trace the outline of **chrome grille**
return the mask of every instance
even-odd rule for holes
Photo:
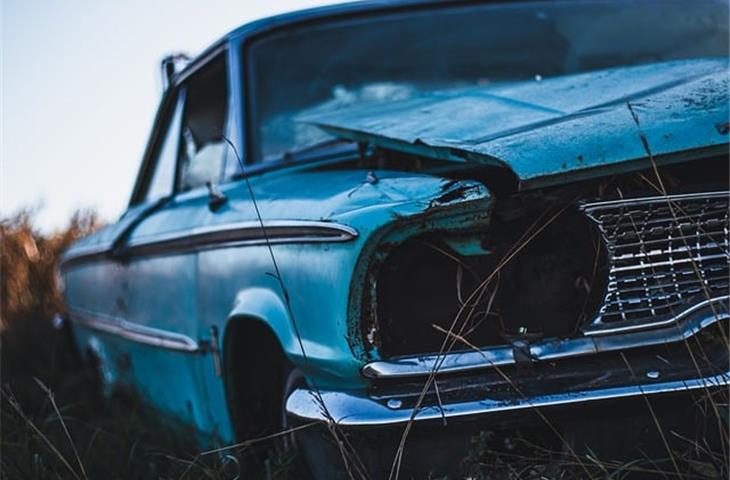
[[[656,197],[585,204],[581,208],[598,226],[602,234],[608,254],[609,277],[605,299],[596,317],[583,328],[586,333],[596,333],[619,329],[637,329],[670,322],[690,309],[728,299],[729,284],[729,192],[707,193]]]

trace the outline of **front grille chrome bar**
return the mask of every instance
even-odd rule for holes
[[[637,198],[583,204],[580,209],[598,226],[607,251],[609,270],[607,292],[596,316],[581,327],[588,336],[651,328],[674,323],[680,314],[695,305],[711,303],[727,294],[730,283],[730,192],[701,193]]]
[[[529,344],[530,357],[535,361],[556,360],[586,355],[683,341],[701,330],[721,321],[730,319],[728,304],[730,294],[722,297],[694,305],[668,324],[656,324],[657,329],[632,332],[614,332],[607,330],[600,335],[586,336],[567,339],[547,339]],[[514,348],[510,346],[498,346],[474,350],[396,358],[371,362],[363,366],[361,372],[365,377],[375,379],[387,379],[426,376],[434,372],[445,374],[466,372],[493,367],[516,364]]]

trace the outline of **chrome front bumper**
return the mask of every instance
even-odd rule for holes
[[[372,362],[363,366],[362,375],[371,380],[376,388],[357,392],[296,390],[287,399],[286,408],[289,415],[307,421],[334,421],[343,426],[360,427],[398,425],[413,420],[420,422],[503,413],[538,408],[555,407],[643,396],[651,396],[709,389],[727,388],[730,383],[727,348],[717,330],[730,318],[726,295],[703,307],[687,310],[674,325],[654,330],[535,343],[529,346],[531,357],[540,365],[563,361],[560,378],[571,377],[571,383],[554,383],[529,368],[522,381],[537,388],[520,389],[511,380],[500,387],[494,380],[495,373],[501,372],[500,368],[519,368],[511,347],[494,347],[476,351],[454,352],[439,356],[423,356]],[[700,344],[700,332],[717,338],[713,352],[702,350],[709,368],[701,369],[687,350],[690,345]],[[415,407],[427,378],[437,368],[440,394],[431,385],[430,392],[436,395],[425,396],[420,408]],[[634,372],[628,365],[632,352],[651,357]],[[667,359],[644,349],[674,348]],[[605,357],[597,358],[608,353],[619,363],[619,369]],[[444,394],[450,389],[457,396]],[[492,375],[492,380],[479,375]]]
[[[368,396],[334,391],[315,391],[308,389],[296,389],[289,397],[286,404],[287,414],[305,421],[334,421],[339,425],[349,427],[382,427],[403,424],[412,419],[417,422],[424,422],[510,412],[530,409],[591,403],[600,401],[694,391],[704,389],[727,388],[730,383],[730,371],[722,374],[706,377],[687,380],[664,382],[658,381],[641,384],[565,393],[507,399],[483,398],[477,401],[425,406],[417,410],[410,408],[402,408],[397,398],[377,399]]]

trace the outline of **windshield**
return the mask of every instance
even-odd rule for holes
[[[680,59],[728,55],[728,5],[723,1],[637,0],[611,1],[586,2],[566,1],[417,8],[390,14],[364,15],[295,28],[261,38],[250,45],[246,53],[250,70],[249,121],[253,161],[270,161],[328,140],[327,134],[304,121],[308,115],[364,102],[385,102],[411,98],[433,90],[531,80],[605,68]]]

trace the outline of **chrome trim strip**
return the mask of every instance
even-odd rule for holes
[[[480,400],[450,404],[425,406],[416,412],[411,408],[389,408],[386,404],[367,397],[344,392],[332,391],[321,391],[317,393],[307,389],[297,389],[287,398],[286,407],[288,414],[307,421],[319,421],[326,422],[332,419],[340,426],[351,427],[380,427],[408,423],[412,417],[418,422],[501,413],[531,409],[589,403],[600,401],[679,392],[718,387],[726,387],[730,382],[730,371],[714,376],[687,380],[624,386],[584,391],[541,395],[528,398],[491,399],[487,398]],[[329,416],[324,415],[323,402]]]
[[[118,317],[72,309],[69,314],[72,322],[91,329],[117,336],[129,341],[171,350],[188,353],[197,353],[201,351],[200,345],[195,340],[185,335],[145,326],[130,322]]]
[[[636,265],[631,265],[620,267],[612,267],[610,272],[621,272],[639,270],[645,270],[649,268],[676,265],[676,264],[695,263],[700,263],[704,261],[730,258],[730,254],[722,253],[723,254],[703,255],[698,255],[680,259],[678,260],[670,260],[658,262],[644,263]]]
[[[263,230],[259,221],[238,222],[227,224],[192,228],[158,235],[152,235],[133,240],[128,244],[129,248],[136,248],[182,241],[187,245],[192,244],[229,242],[247,244],[265,244],[267,237],[271,243],[298,242],[340,242],[352,240],[358,236],[358,232],[354,228],[337,223],[314,221],[279,220],[265,222]]]
[[[663,195],[648,197],[638,197],[627,199],[621,199],[606,201],[602,201],[582,204],[581,209],[585,210],[615,206],[620,205],[624,206],[639,205],[643,205],[649,203],[658,203],[667,202],[667,200],[684,200],[714,198],[730,198],[730,192],[726,191],[717,191],[713,192],[702,192],[686,194],[667,195]]]
[[[678,314],[666,319],[653,322],[629,325],[624,325],[619,327],[609,328],[602,327],[601,329],[591,330],[592,326],[607,325],[600,323],[592,325],[583,329],[583,333],[588,336],[600,336],[604,335],[650,329],[663,326],[676,324],[682,318],[701,309],[717,303],[722,304],[722,302],[730,300],[730,295],[723,295],[702,301],[691,306]],[[716,316],[726,315],[727,318],[727,312],[720,312]]]
[[[102,261],[110,259],[110,249],[109,245],[96,246],[86,247],[70,251],[64,254],[61,258],[59,265],[60,270],[63,271],[66,269],[75,265]]]
[[[552,360],[640,347],[679,342],[720,321],[730,319],[730,313],[724,311],[702,316],[694,317],[679,324],[671,324],[668,328],[626,334],[610,335],[613,331],[605,330],[594,332],[594,336],[587,336],[570,339],[550,339],[530,344],[530,355],[537,360]],[[516,364],[513,346],[502,346],[473,351],[454,352],[441,355],[426,355],[371,362],[364,365],[360,371],[364,377],[376,379],[387,379],[430,375],[439,364],[438,373],[466,372],[490,367]],[[704,302],[690,308],[671,321],[675,323],[679,319],[690,315],[710,303]],[[730,295],[722,298],[727,300]]]
[[[129,256],[202,250],[203,249],[266,244],[268,240],[271,244],[294,243],[346,242],[358,238],[357,230],[346,225],[332,222],[292,220],[265,221],[263,230],[259,221],[239,222],[180,230],[157,235],[151,235],[134,239],[125,247]],[[110,246],[102,247],[87,247],[72,253],[63,259],[62,266],[75,263],[103,258],[110,253]]]
[[[691,247],[688,245],[676,247],[672,249],[672,253],[692,252],[694,250],[700,250],[724,247],[726,248],[730,246],[729,241],[719,242],[711,241],[707,243],[699,245],[696,244]],[[642,259],[651,259],[649,258],[668,254],[667,252],[660,249],[645,252],[621,254],[611,256],[615,260],[630,260],[639,258]],[[705,256],[699,255],[695,257],[691,257],[694,261],[715,258],[712,256]],[[655,263],[645,263],[647,268],[658,264]],[[720,258],[726,257],[730,257],[730,254],[725,254],[720,256]],[[621,271],[619,266],[613,271]],[[680,263],[679,261],[675,261],[675,263]],[[663,239],[660,241],[668,241]]]

